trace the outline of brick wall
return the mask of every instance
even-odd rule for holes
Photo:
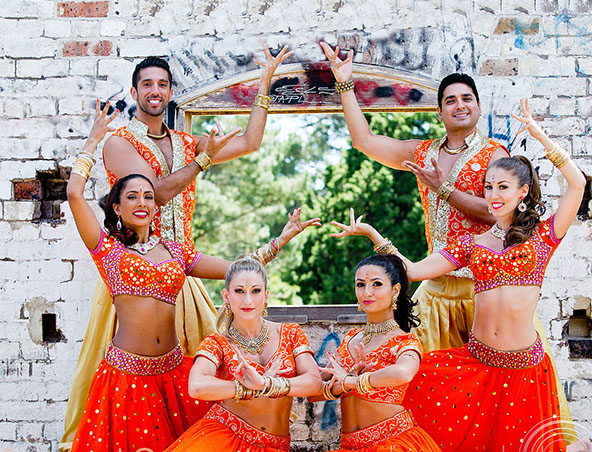
[[[454,69],[476,75],[484,110],[480,129],[536,161],[549,205],[554,206],[566,184],[532,141],[512,138],[518,127],[508,116],[518,108],[518,98],[527,96],[547,131],[566,147],[587,175],[592,176],[592,13],[591,0],[441,0],[425,1],[253,0],[117,0],[90,2],[16,1],[2,5],[0,18],[0,234],[0,450],[57,451],[71,378],[89,314],[89,305],[97,275],[75,229],[63,196],[63,181],[89,129],[95,98],[112,98],[128,117],[134,111],[129,92],[132,68],[139,58],[153,54],[170,56],[179,95],[257,67],[254,62],[265,42],[274,47],[287,43],[295,52],[292,62],[322,60],[319,39],[356,49],[356,61],[404,71],[438,80]],[[564,331],[575,304],[589,306],[592,249],[590,213],[585,208],[549,265],[538,311],[549,336],[561,376],[566,385],[574,418],[584,427],[592,431],[592,360],[570,358],[570,349]],[[294,435],[300,445],[308,438],[321,441],[327,433],[318,429],[321,415],[315,411],[313,425],[296,424]],[[94,203],[108,188],[99,163],[85,194]],[[56,322],[55,343],[44,343],[42,322],[53,314]],[[312,336],[324,334],[326,325],[316,331]]]

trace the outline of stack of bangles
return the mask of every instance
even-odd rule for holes
[[[254,101],[253,106],[257,106],[267,110],[269,109],[271,101],[271,97],[269,95],[257,94]]]
[[[451,194],[455,189],[454,185],[447,180],[445,180],[440,186],[436,192],[436,196],[446,202],[447,202]]]
[[[250,400],[263,397],[276,398],[287,396],[291,388],[290,381],[285,377],[265,377],[265,385],[263,390],[256,390],[245,388],[244,385],[237,380],[234,380],[235,386],[235,393],[233,397],[234,401],[245,400]]]
[[[276,258],[279,251],[280,250],[277,238],[274,238],[267,244],[255,250],[253,254],[255,258],[261,262],[264,266]]]
[[[380,243],[374,246],[374,251],[376,254],[385,255],[393,255],[398,253],[398,250],[392,243],[388,238],[384,238]]]
[[[96,162],[96,160],[93,154],[86,152],[81,152],[78,156],[72,167],[71,174],[76,174],[82,177],[86,180],[88,180],[92,168]]]
[[[200,167],[202,172],[205,172],[208,167],[211,166],[212,162],[210,157],[209,156],[209,155],[204,152],[200,152],[194,159],[193,161]]]
[[[345,82],[335,82],[335,86],[337,93],[341,94],[342,93],[350,90],[354,90],[355,86],[354,83],[352,79],[349,80]]]
[[[571,159],[567,151],[559,146],[555,141],[554,146],[550,149],[545,149],[545,154],[548,159],[552,162],[555,167],[559,169],[563,167]]]

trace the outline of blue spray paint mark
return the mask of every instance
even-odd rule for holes
[[[515,38],[514,47],[521,49],[525,49],[527,46],[525,44],[524,36],[520,35]]]
[[[335,343],[337,348],[340,345],[341,341],[339,337],[336,333],[332,332],[330,332],[324,339],[317,353],[317,357],[322,357],[324,354],[327,347],[331,342]]]
[[[334,400],[329,400],[324,402],[322,417],[321,424],[321,429],[326,430],[334,427],[337,422],[336,404]]]
[[[493,123],[493,115],[489,113],[488,118],[488,128],[489,130],[488,135],[492,138],[504,141],[509,144],[511,136],[510,120],[510,116],[505,116],[505,120],[506,132],[502,133],[494,132]]]

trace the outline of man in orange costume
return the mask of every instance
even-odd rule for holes
[[[236,136],[240,129],[218,138],[212,132],[208,139],[168,128],[162,120],[172,95],[173,78],[168,63],[161,58],[149,57],[138,64],[133,74],[130,92],[137,105],[136,117],[127,125],[117,130],[104,144],[103,157],[110,185],[120,178],[133,173],[143,174],[151,180],[155,188],[155,197],[159,210],[154,219],[154,232],[165,240],[172,240],[193,246],[192,221],[195,204],[195,179],[209,160],[215,164],[241,157],[259,149],[263,136],[269,104],[269,91],[272,77],[278,65],[292,54],[285,46],[275,57],[265,48],[266,62],[256,62],[262,66],[258,93],[244,134]],[[102,359],[115,331],[116,325],[115,311],[108,290],[100,278],[93,297],[89,322],[72,383],[65,420],[65,433],[60,444],[60,451],[69,451],[83,410],[93,374]],[[215,308],[199,278],[187,277],[176,304],[176,331],[185,355],[192,356],[202,339],[215,331]],[[212,158],[204,158],[202,152]]]
[[[495,222],[483,197],[483,187],[487,166],[495,160],[510,155],[504,146],[481,134],[477,126],[482,111],[475,82],[469,75],[456,73],[447,76],[441,81],[438,91],[438,116],[446,130],[446,136],[435,140],[399,140],[372,133],[354,94],[352,79],[353,71],[353,50],[343,61],[339,57],[339,48],[333,49],[325,43],[321,43],[336,80],[353,146],[372,159],[394,169],[411,171],[416,175],[425,218],[425,231],[430,254],[438,252],[464,234],[481,234],[488,230]],[[421,341],[425,352],[452,347],[460,347],[467,342],[474,315],[474,286],[472,273],[466,268],[435,279],[424,281],[414,294],[413,299],[418,302],[417,308],[421,323],[414,331]],[[552,357],[546,334],[538,317],[535,313],[535,325],[544,343],[547,354]],[[570,416],[565,395],[560,390],[562,416]],[[558,389],[563,387],[558,380]]]

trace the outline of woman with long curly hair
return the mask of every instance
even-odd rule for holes
[[[338,348],[335,356],[328,355],[330,366],[320,370],[331,375],[331,379],[325,382],[322,391],[323,398],[327,400],[341,399],[342,426],[341,445],[344,450],[360,450],[368,452],[439,451],[438,447],[426,432],[416,425],[411,412],[405,409],[402,402],[408,385],[418,370],[423,351],[419,339],[408,331],[420,323],[413,313],[414,304],[408,294],[409,284],[404,263],[397,255],[373,255],[364,259],[357,265],[355,273],[355,291],[359,309],[366,313],[367,323],[363,329],[356,328],[349,331]],[[332,236],[345,236],[344,232]]]
[[[231,263],[221,258],[203,254],[186,245],[173,241],[163,241],[152,233],[151,225],[156,208],[154,188],[149,179],[136,173],[119,179],[112,188],[105,203],[105,232],[84,196],[84,187],[94,160],[94,151],[109,129],[108,125],[115,116],[107,117],[108,103],[102,111],[97,100],[97,117],[83,150],[74,164],[67,188],[68,200],[78,230],[111,294],[119,323],[117,331],[95,374],[73,444],[72,451],[114,451],[141,450],[161,451],[199,419],[211,406],[210,402],[193,400],[188,393],[188,377],[193,359],[184,355],[175,331],[175,303],[187,275],[210,279],[222,279]],[[307,227],[320,224],[318,219],[301,222],[298,209],[290,218],[279,237],[254,253],[265,263],[273,259],[281,247]],[[212,157],[217,151],[209,139],[205,151]]]
[[[561,426],[555,374],[550,360],[533,325],[533,318],[547,264],[575,217],[582,200],[586,179],[566,152],[550,140],[531,116],[527,101],[521,101],[523,117],[513,116],[526,125],[517,133],[527,131],[545,147],[546,155],[567,180],[567,188],[555,214],[545,220],[540,219],[542,208],[540,187],[534,168],[527,158],[518,156],[500,159],[489,165],[485,178],[485,199],[497,221],[490,230],[480,235],[466,235],[442,250],[416,263],[409,261],[371,226],[352,216],[350,225],[340,225],[344,235],[365,235],[374,242],[379,252],[397,254],[405,263],[409,279],[414,281],[432,278],[469,265],[475,280],[475,316],[468,344],[460,348],[433,351],[426,355],[405,396],[405,406],[413,411],[416,420],[445,452],[504,451],[541,452],[590,451],[589,441],[582,439],[567,447]],[[370,374],[371,386],[379,379]]]

